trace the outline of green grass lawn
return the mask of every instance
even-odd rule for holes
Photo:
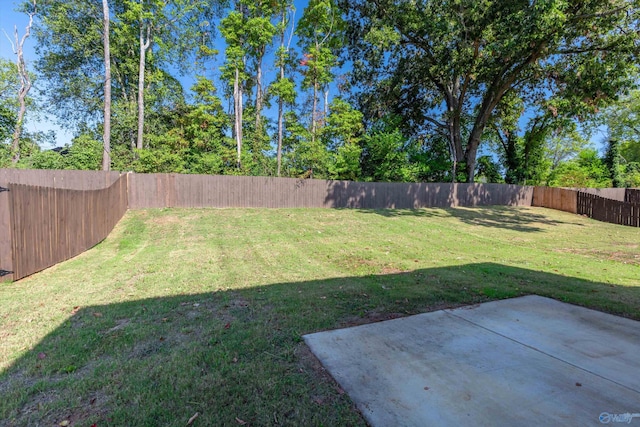
[[[640,320],[640,229],[597,222],[579,216],[537,208],[499,208],[390,210],[379,211],[302,209],[210,209],[129,211],[106,241],[78,257],[16,283],[0,284],[0,425],[59,425],[186,426],[191,417],[193,426],[284,425],[309,426],[362,425],[366,424],[348,397],[313,358],[301,339],[304,334],[462,305],[529,294],[542,295]]]

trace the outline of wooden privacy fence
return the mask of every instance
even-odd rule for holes
[[[81,175],[63,175],[69,181],[64,187],[92,189],[75,189],[37,186],[12,183],[6,183],[1,187],[9,190],[1,192],[0,205],[0,267],[3,278],[10,280],[17,280],[84,252],[105,238],[124,214],[128,208],[126,175],[101,174],[85,175],[85,180],[79,179]],[[14,180],[31,182],[26,175]],[[108,182],[116,178],[110,186],[104,188],[104,183]],[[102,184],[103,188],[93,189]]]
[[[534,187],[494,184],[389,183],[370,183],[342,181],[308,180],[288,178],[162,174],[129,174],[129,209],[173,207],[244,207],[285,208],[308,207],[376,209],[500,205],[519,205],[530,206]]]
[[[577,196],[577,213],[597,220],[622,225],[640,227],[640,204],[624,202],[613,200],[587,193],[579,192]]]
[[[576,190],[551,187],[535,187],[533,193],[532,206],[549,208],[577,214],[577,196],[578,192]]]
[[[640,204],[640,189],[626,189],[625,194],[624,201],[628,203],[631,203]]]
[[[640,189],[575,189],[540,187],[534,187],[532,206],[546,207],[587,216],[594,219],[615,224],[639,227],[640,205]]]

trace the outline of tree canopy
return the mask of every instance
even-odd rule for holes
[[[43,151],[49,133],[22,134],[20,167],[98,167],[153,172],[268,175],[379,181],[473,181],[560,185],[571,181],[598,185],[638,185],[640,174],[638,70],[640,0],[539,1],[407,0],[309,0],[304,4],[287,0],[265,1],[233,0],[24,0],[23,11],[32,15],[36,58],[29,58],[38,96],[27,100],[43,107],[77,135],[71,145],[53,152]],[[19,75],[10,63],[0,66],[0,155],[3,166],[11,150],[9,139],[17,124]],[[608,150],[595,151],[594,141]]]
[[[554,108],[552,97],[561,95],[568,104],[577,99],[581,107],[594,109],[613,97],[628,83],[637,48],[637,2],[626,0],[598,0],[585,2],[547,1],[485,1],[463,0],[440,1],[388,0],[344,0],[341,6],[346,10],[350,29],[349,46],[354,63],[355,79],[360,89],[358,97],[366,117],[370,119],[392,113],[403,117],[405,125],[415,135],[436,131],[447,139],[455,169],[461,163],[468,181],[473,181],[477,153],[493,114],[505,97],[514,92],[523,97],[547,100],[539,107]]]

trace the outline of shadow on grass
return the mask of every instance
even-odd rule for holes
[[[279,284],[199,294],[164,297],[89,307],[68,307],[70,318],[0,375],[0,425],[57,425],[66,420],[71,425],[170,425],[183,426],[197,413],[196,425],[366,425],[350,400],[312,356],[302,341],[303,334],[394,318],[444,308],[530,294],[538,294],[640,320],[640,289],[595,282],[490,263],[460,265],[387,274]]]
[[[525,232],[539,232],[544,230],[539,225],[556,226],[569,224],[582,226],[579,222],[554,220],[545,215],[506,206],[490,206],[492,207],[419,209],[362,209],[358,212],[381,215],[387,217],[395,217],[412,216],[430,218],[441,218],[452,217],[470,225],[507,229]]]

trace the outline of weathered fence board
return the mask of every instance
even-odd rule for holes
[[[572,213],[577,213],[577,191],[569,189],[550,187],[535,187],[533,194],[532,206],[549,208]]]
[[[22,184],[9,184],[9,194],[11,241],[13,256],[13,280],[17,280],[77,255],[90,248],[104,239],[127,210],[127,187],[126,176],[122,176],[109,187],[95,190],[79,190],[34,186]]]
[[[640,204],[629,203],[608,199],[588,193],[580,192],[577,199],[577,213],[600,221],[629,226],[640,227]]]
[[[13,261],[12,240],[11,231],[9,191],[0,191],[0,281],[13,280]],[[8,189],[9,183],[0,178],[0,189]]]
[[[498,205],[517,205],[530,206],[534,187],[526,187],[496,184],[437,184],[415,183],[372,183],[341,181],[307,180],[290,178],[157,174],[142,175],[129,173],[129,208],[136,209],[171,207],[249,207],[282,208],[307,207],[380,209],[387,208],[407,208]]]
[[[633,189],[630,188],[626,189],[625,194],[624,201],[630,203],[640,204],[640,189]]]

